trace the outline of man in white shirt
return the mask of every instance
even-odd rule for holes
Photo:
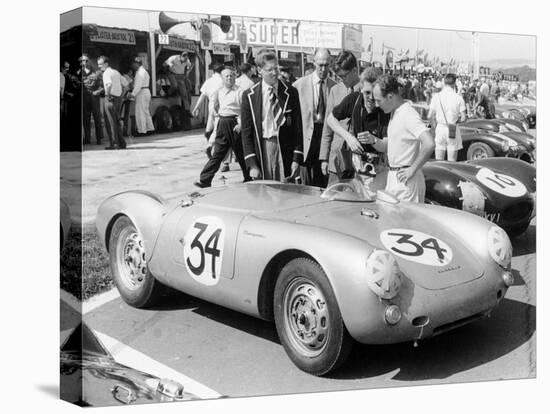
[[[223,81],[221,75],[222,70],[225,69],[223,65],[218,64],[218,65],[213,66],[213,75],[208,79],[204,83],[200,89],[201,94],[198,99],[192,113],[193,117],[198,117],[201,107],[206,100],[208,100],[208,114],[207,123],[205,131],[205,136],[207,140],[209,139],[216,126],[215,124],[214,109],[212,105],[214,95],[223,85]]]
[[[456,78],[455,74],[447,74],[444,79],[444,85],[440,93],[436,94],[431,102],[428,114],[428,119],[432,119],[435,115],[436,124],[435,139],[435,154],[437,160],[445,160],[445,151],[449,161],[456,161],[458,151],[463,147],[461,138],[458,127],[456,127],[456,133],[454,138],[449,137],[449,129],[448,125],[455,125],[459,122],[464,122],[466,118],[466,106],[463,98],[455,92]]]
[[[210,187],[215,174],[229,151],[233,150],[243,173],[244,182],[250,181],[250,177],[244,160],[242,143],[240,135],[241,127],[241,119],[240,121],[242,98],[242,91],[235,85],[235,72],[231,69],[227,68],[222,71],[223,86],[215,92],[212,98],[213,108],[219,118],[211,156],[200,174],[200,180],[194,183],[197,187],[203,188]]]
[[[241,76],[239,76],[236,80],[235,84],[243,91],[244,91],[248,89],[254,85],[254,83],[251,78],[252,70],[252,66],[248,63],[243,63],[239,68],[241,72]]]
[[[188,52],[183,51],[180,55],[171,55],[164,63],[168,68],[169,73],[168,78],[170,82],[172,91],[177,90],[182,100],[182,108],[184,116],[187,116],[190,109],[191,97],[191,93],[188,89],[187,84],[187,76],[191,71],[193,66],[188,56]]]
[[[146,135],[149,131],[154,131],[154,127],[150,111],[151,94],[149,89],[150,77],[143,65],[141,60],[139,57],[135,57],[132,63],[132,66],[135,72],[133,89],[131,93],[135,101],[135,108],[136,128],[139,136]]]
[[[328,77],[331,56],[329,50],[324,48],[318,48],[314,54],[314,59],[315,71],[311,74],[298,79],[293,85],[298,91],[300,99],[300,106],[302,114],[302,126],[304,143],[305,175],[303,184],[322,187],[326,187],[328,182],[328,175],[322,173],[321,166],[322,162],[319,158],[323,128],[324,124],[329,93],[336,82]]]
[[[393,193],[399,200],[423,203],[425,196],[425,181],[422,171],[422,167],[430,157],[435,147],[433,136],[409,101],[404,101],[399,92],[399,84],[396,78],[390,75],[383,75],[377,81],[373,90],[375,103],[386,113],[392,113],[388,127],[388,137],[380,140],[371,134],[373,141],[369,142],[379,151],[386,151],[389,165],[389,169],[386,187],[386,191]]]
[[[120,113],[122,102],[122,98],[123,86],[127,86],[127,82],[118,71],[110,67],[110,62],[108,57],[104,56],[100,56],[97,61],[99,70],[103,73],[102,77],[105,91],[105,98],[104,111],[107,130],[109,136],[110,144],[106,149],[126,149],[126,143],[123,137],[120,119]]]

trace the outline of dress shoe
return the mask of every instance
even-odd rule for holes
[[[198,182],[194,182],[194,185],[200,188],[207,188],[212,186],[209,184],[204,183],[200,181],[196,181]]]
[[[226,172],[230,170],[229,165],[229,164],[224,163],[221,168],[220,171],[221,172]]]

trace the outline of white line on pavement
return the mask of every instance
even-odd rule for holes
[[[71,294],[60,288],[60,299],[63,301],[77,312],[83,315],[115,299],[119,297],[120,295],[117,289],[115,288],[101,294],[95,296],[83,302]]]
[[[165,378],[177,381],[184,386],[184,390],[191,393],[202,399],[220,398],[222,395],[204,385],[169,367],[130,347],[107,335],[94,330],[92,330],[100,341],[118,363],[155,376],[161,379]],[[70,329],[60,332],[61,343],[62,345],[74,329]]]
[[[219,393],[167,366],[132,348],[100,332],[94,331],[94,332],[103,344],[109,351],[117,362],[158,377],[171,379],[179,382],[184,386],[184,390],[193,393],[198,397],[204,399],[222,397]]]

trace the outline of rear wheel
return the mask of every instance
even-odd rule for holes
[[[276,283],[274,297],[274,314],[277,331],[282,344],[289,357],[299,369],[314,375],[323,375],[336,369],[344,363],[350,353],[353,341],[346,329],[334,294],[326,275],[320,266],[312,260],[304,258],[296,258],[289,262],[282,270]]]
[[[484,143],[480,142],[475,142],[470,145],[467,152],[467,160],[483,159],[486,158],[493,157],[495,154],[494,150],[488,145]]]
[[[155,304],[163,292],[164,286],[154,278],[149,269],[147,264],[145,246],[141,237],[135,226],[128,217],[122,216],[115,221],[109,239],[109,249],[111,269],[113,278],[123,300],[130,305],[139,308],[145,308]]]

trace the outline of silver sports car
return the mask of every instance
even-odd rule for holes
[[[511,271],[512,248],[508,236],[501,228],[482,218],[462,211],[439,206],[400,202],[388,193],[368,194],[360,182],[348,179],[325,189],[266,181],[202,190],[168,201],[147,192],[135,191],[120,193],[105,200],[97,212],[97,229],[110,255],[112,274],[123,300],[136,307],[148,307],[158,299],[166,286],[223,306],[267,320],[274,320],[280,340],[290,358],[300,369],[315,375],[323,375],[345,363],[354,340],[365,344],[385,344],[425,339],[488,315],[501,300],[514,281]]]

